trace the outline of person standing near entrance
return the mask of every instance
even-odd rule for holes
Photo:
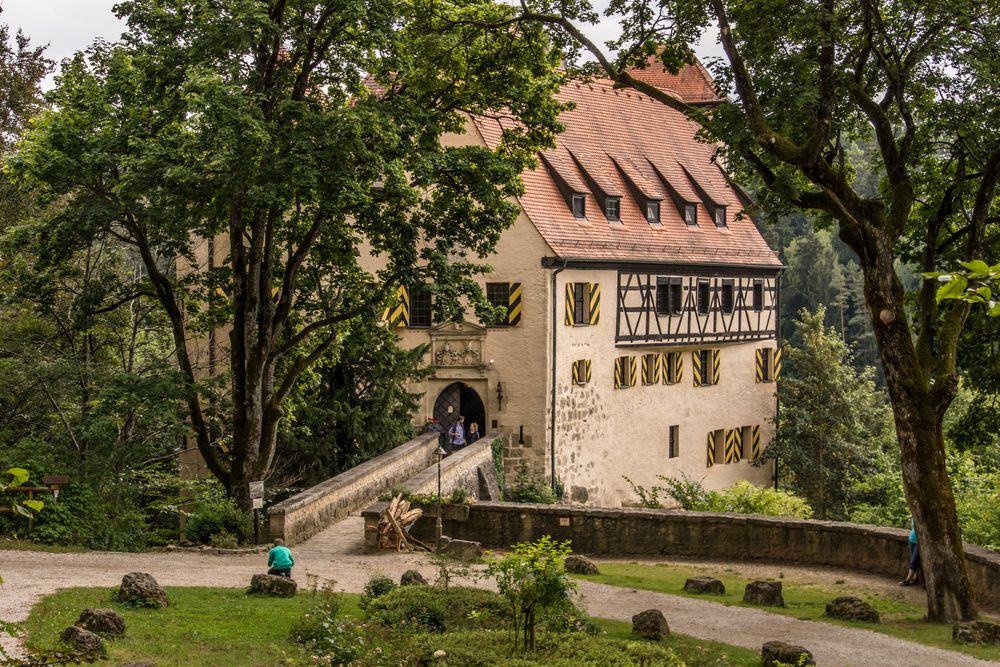
[[[464,447],[466,445],[464,421],[464,417],[460,415],[449,431],[449,438],[450,450],[453,452]]]
[[[468,445],[472,445],[473,444],[480,439],[481,436],[479,432],[478,425],[476,422],[471,422],[469,430],[466,440]]]

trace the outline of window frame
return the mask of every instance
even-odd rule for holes
[[[727,228],[726,210],[726,206],[717,206],[714,211],[713,216],[713,220],[716,227],[721,228]],[[721,214],[721,220],[720,217],[720,212]]]
[[[621,197],[607,197],[605,200],[604,210],[607,220],[613,222],[621,222]],[[610,207],[614,206],[614,212],[612,215]]]
[[[714,386],[712,374],[713,348],[700,348],[698,350],[701,372],[700,386]]]
[[[573,317],[573,326],[584,326],[589,324],[589,294],[588,283],[584,282],[575,282],[573,289],[574,308]]]
[[[659,354],[657,353],[645,353],[642,355],[644,364],[647,370],[652,369],[652,377],[651,381],[646,374],[643,374],[642,381],[643,386],[647,386],[659,384],[660,379],[656,370]]]
[[[697,226],[697,205],[693,203],[684,203],[684,221],[687,226]]]
[[[675,352],[667,352],[666,355],[665,367],[663,370],[666,379],[665,383],[669,385],[677,384],[679,381],[676,370],[681,357],[681,352],[673,351]]]
[[[699,279],[697,283],[697,311],[699,315],[706,315],[711,313],[711,281],[707,279]],[[704,288],[704,307],[702,301],[702,292]]]
[[[668,459],[679,458],[679,425],[668,425]]]
[[[645,201],[645,217],[648,224],[661,224],[661,202],[658,200],[654,200],[650,199]],[[653,218],[649,213],[654,213]]]
[[[752,289],[752,310],[755,312],[763,312],[764,292],[764,283],[763,279],[758,278],[753,280]]]
[[[720,300],[721,311],[726,314],[730,314],[734,312],[735,308],[735,279],[722,279],[722,292]],[[728,294],[728,304],[727,301],[727,292]]]
[[[586,219],[586,195],[581,193],[573,193],[571,199],[571,211],[576,219]],[[578,203],[579,205],[579,211],[578,208]]]
[[[631,355],[625,355],[616,357],[616,365],[618,365],[621,370],[619,389],[630,388],[634,386],[631,381],[632,380],[631,367]]]
[[[774,376],[774,368],[775,348],[765,347],[767,348],[762,348],[763,360],[763,372],[761,382],[764,383],[771,383],[775,381]]]
[[[486,282],[486,297],[492,306],[501,306],[506,309],[509,308],[510,292],[510,282]],[[505,299],[502,303],[496,303],[491,297],[491,288],[498,288],[503,285]],[[502,321],[496,321],[489,324],[490,327],[509,327],[508,318],[506,315]]]
[[[408,328],[428,328],[433,326],[433,295],[426,285],[418,284],[410,287],[409,296],[410,299]],[[425,322],[419,322],[418,314],[426,314]],[[426,306],[425,308],[422,300],[426,300]]]

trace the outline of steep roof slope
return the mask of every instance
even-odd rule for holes
[[[655,55],[648,58],[646,69],[630,69],[628,73],[636,79],[646,82],[661,89],[673,92],[684,101],[690,104],[710,104],[722,101],[715,90],[713,78],[701,63],[697,61],[681,68],[677,74],[669,73]]]
[[[680,113],[638,92],[614,88],[611,81],[597,79],[588,83],[574,82],[565,85],[558,97],[576,105],[560,117],[567,130],[556,138],[557,148],[544,152],[539,167],[523,174],[526,193],[519,200],[526,214],[556,254],[566,258],[697,264],[729,264],[778,267],[782,264],[747,215],[737,219],[745,201],[711,159],[713,148],[696,140],[697,125]],[[476,124],[488,146],[495,147],[502,141],[502,121],[477,117]],[[572,192],[582,194],[586,200],[586,218],[574,217],[571,202]],[[605,200],[620,196],[620,221],[605,216]],[[659,201],[659,224],[648,223],[645,209],[647,201]],[[687,202],[697,207],[697,225],[685,224],[682,213]],[[717,208],[724,214],[725,226],[717,226],[713,219]]]

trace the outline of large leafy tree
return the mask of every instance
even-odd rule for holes
[[[250,507],[247,482],[265,477],[274,462],[278,429],[286,401],[302,374],[337,345],[347,323],[364,314],[381,311],[398,286],[429,280],[439,285],[436,308],[442,319],[460,315],[460,296],[484,303],[474,284],[474,255],[488,253],[515,216],[520,172],[532,164],[537,147],[550,143],[560,106],[551,97],[559,82],[554,54],[536,28],[496,33],[461,23],[464,16],[490,21],[504,10],[489,4],[400,0],[341,2],[298,0],[134,0],[117,5],[129,26],[121,44],[100,43],[66,63],[51,98],[53,110],[41,116],[20,146],[13,167],[27,185],[63,207],[34,222],[35,246],[43,265],[62,262],[70,250],[110,237],[134,248],[144,265],[146,286],[169,319],[177,363],[188,384],[186,402],[194,440],[207,465],[243,507]],[[520,121],[497,150],[441,142],[445,134],[462,132],[470,115],[510,117]],[[226,401],[208,400],[198,382],[226,358],[232,391]],[[378,255],[382,267],[374,274],[363,269],[359,256]],[[212,415],[232,403],[221,433],[212,428]],[[213,347],[214,332],[229,330],[228,344]],[[136,293],[115,295],[126,303]]]
[[[735,176],[761,179],[763,204],[812,210],[837,221],[840,238],[856,253],[864,278],[865,298],[884,369],[895,420],[908,504],[915,518],[927,576],[928,616],[935,621],[975,618],[978,612],[968,574],[945,462],[942,420],[957,391],[956,346],[969,310],[967,304],[937,304],[934,281],[926,279],[915,296],[916,314],[908,318],[905,289],[896,270],[896,259],[912,260],[923,272],[951,266],[954,258],[981,259],[1000,244],[995,215],[997,182],[1000,178],[1000,139],[994,131],[1000,116],[995,97],[1000,67],[994,48],[1000,39],[997,4],[963,0],[926,4],[909,0],[813,0],[793,4],[765,0],[611,0],[605,14],[620,21],[621,37],[602,47],[586,37],[580,26],[599,17],[587,1],[522,0],[497,27],[547,25],[565,44],[569,63],[585,52],[595,60],[589,68],[648,95],[702,123],[707,139],[725,142],[721,150]],[[643,65],[651,54],[672,70],[693,59],[690,46],[711,23],[717,26],[725,56],[713,69],[728,100],[711,110],[689,106],[683,100],[638,79],[629,68]],[[879,183],[873,193],[869,179],[859,179],[848,146],[872,145],[859,159]]]
[[[859,484],[880,471],[877,464],[883,460],[892,435],[888,401],[876,390],[874,369],[868,367],[859,373],[852,364],[850,349],[835,329],[824,325],[825,309],[821,306],[813,313],[803,310],[795,324],[795,344],[785,345],[785,366],[787,370],[781,386],[782,403],[776,424],[775,438],[766,450],[766,457],[778,460],[781,484],[807,500],[818,518],[842,520],[847,519],[849,507],[857,498]]]

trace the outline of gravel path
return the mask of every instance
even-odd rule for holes
[[[761,611],[659,593],[579,582],[585,610],[592,616],[629,621],[634,613],[649,608],[662,608],[673,630],[693,636],[758,649],[766,640],[779,639],[808,646],[822,666],[878,667],[903,665],[964,666],[996,664],[862,630],[798,620]],[[246,587],[252,575],[264,570],[266,558],[263,554],[227,556],[185,552],[119,553],[53,553],[0,550],[0,575],[5,580],[0,590],[0,620],[23,621],[39,598],[65,586],[117,586],[123,574],[133,571],[149,572],[164,586]],[[432,581],[436,572],[425,556],[387,551],[371,553],[363,545],[363,520],[355,515],[292,549],[296,559],[295,576],[302,586],[308,575],[335,580],[337,590],[359,593],[372,574],[384,574],[397,580],[406,569],[417,569]],[[798,582],[835,583],[899,593],[885,578],[846,575],[842,572],[772,566],[738,565],[677,561],[747,575],[775,576],[779,572]],[[5,648],[17,649],[9,637],[0,636]],[[905,595],[921,595],[908,590]]]

